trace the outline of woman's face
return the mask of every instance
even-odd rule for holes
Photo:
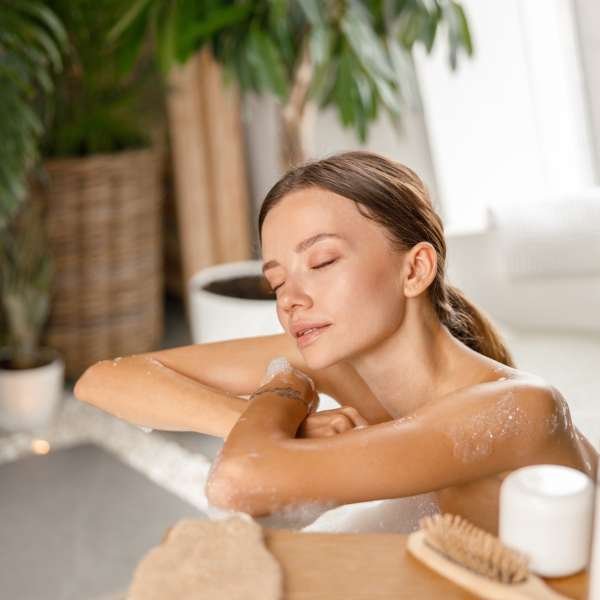
[[[403,256],[392,249],[382,226],[360,214],[354,202],[345,197],[317,187],[289,193],[269,211],[263,223],[262,234],[262,251],[265,277],[276,294],[278,319],[286,332],[295,338],[291,326],[299,321],[332,323],[310,342],[299,348],[309,368],[320,369],[359,355],[382,342],[396,330],[402,321],[405,305],[403,290]],[[333,234],[341,237],[325,237],[300,245],[315,235],[324,233]]]

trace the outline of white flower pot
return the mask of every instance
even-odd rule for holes
[[[262,262],[258,260],[243,261],[227,263],[211,266],[201,270],[191,278],[188,285],[192,338],[194,343],[205,343],[238,338],[278,334],[284,331],[277,318],[275,300],[255,300],[219,295],[204,289],[209,283],[245,276],[262,276]]]
[[[11,357],[11,353],[8,348],[1,348],[0,353],[0,429],[11,431],[32,431],[46,427],[50,422],[64,395],[64,363],[57,351],[51,348],[40,348],[39,353],[41,366],[23,369],[11,368],[9,362]]]
[[[284,332],[276,314],[276,303],[274,299],[252,299],[227,296],[204,289],[213,282],[243,277],[255,277],[262,278],[262,260],[250,260],[214,265],[201,270],[189,279],[188,285],[189,303],[193,343],[205,343],[240,338],[279,334]],[[332,397],[321,393],[319,410],[332,409],[340,406]]]

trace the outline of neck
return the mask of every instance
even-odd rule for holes
[[[481,363],[477,372],[473,373],[474,352],[454,337],[439,320],[428,302],[422,297],[408,299],[405,315],[398,328],[375,347],[348,361],[367,384],[377,398],[394,418],[398,418],[415,410],[427,402],[435,400],[465,384],[465,376],[474,375],[481,376]]]

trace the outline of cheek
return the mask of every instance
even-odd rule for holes
[[[381,302],[397,301],[401,295],[398,286],[388,265],[374,259],[347,273],[348,279],[347,283],[350,296],[354,296],[363,300],[369,300],[378,304]]]
[[[323,290],[323,298],[328,298],[322,308],[335,310],[344,321],[352,324],[352,329],[382,333],[382,329],[394,328],[403,313],[403,298],[398,285],[391,275],[389,267],[382,265],[377,268],[373,268],[373,262],[358,268],[340,271],[339,276],[329,290]],[[335,321],[335,314],[330,315]]]
[[[398,286],[390,274],[389,269],[371,269],[363,272],[361,278],[353,282],[348,291],[348,297],[354,313],[358,315],[365,315],[364,319],[357,316],[356,321],[357,325],[379,330],[383,327],[394,327],[398,318],[402,316],[404,302]]]

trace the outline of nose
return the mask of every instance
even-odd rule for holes
[[[290,312],[297,307],[304,307],[304,308],[312,306],[312,300],[310,296],[302,286],[296,283],[290,281],[287,285],[284,285],[278,298],[278,302],[282,310],[286,312]]]

